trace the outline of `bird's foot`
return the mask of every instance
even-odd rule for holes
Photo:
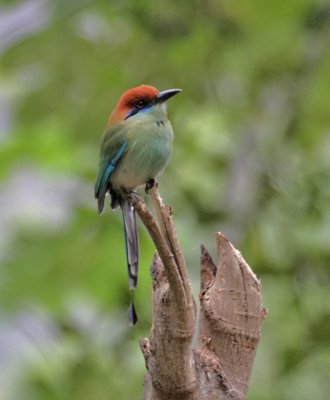
[[[146,194],[149,194],[149,191],[155,186],[157,189],[158,187],[158,183],[156,179],[152,178],[150,178],[146,183],[145,190]]]
[[[129,202],[132,203],[133,200],[136,200],[143,201],[143,197],[139,194],[137,192],[131,191],[132,192],[128,193],[127,197]]]

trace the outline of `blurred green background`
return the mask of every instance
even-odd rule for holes
[[[187,260],[196,298],[199,284],[199,245],[203,241],[215,255],[214,233],[220,229],[239,248],[263,283],[263,303],[268,309],[248,396],[250,400],[303,400],[328,398],[330,391],[330,304],[329,300],[330,224],[330,6],[328,1],[297,0],[283,1],[223,1],[217,0],[147,1],[32,0],[0,1],[0,180],[0,400],[84,399],[140,399],[143,389],[144,362],[138,347],[138,338],[148,335],[150,324],[150,285],[149,268],[155,247],[141,226],[141,277],[136,299],[140,321],[136,328],[129,328],[126,317],[129,300],[120,212],[107,212],[99,217],[92,191],[98,162],[99,141],[109,113],[124,90],[142,83],[149,83],[161,89],[179,87],[185,91],[169,103],[169,114],[176,133],[173,160],[160,180],[161,195],[174,207],[175,219]]]

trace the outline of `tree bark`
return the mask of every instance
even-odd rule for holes
[[[201,278],[199,327],[196,322],[196,307],[192,294],[185,261],[179,242],[172,216],[172,208],[163,203],[156,187],[150,191],[158,223],[141,198],[132,193],[131,202],[152,237],[157,249],[151,268],[153,283],[152,307],[153,323],[149,338],[140,339],[140,346],[145,359],[147,371],[144,381],[144,400],[194,400],[245,399],[256,351],[260,338],[262,321],[267,313],[261,303],[260,282],[241,255],[221,232],[216,234],[218,257],[219,261],[215,264],[205,246],[201,245]],[[192,342],[195,332],[199,330],[197,347],[193,349]]]

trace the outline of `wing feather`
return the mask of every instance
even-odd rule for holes
[[[118,129],[114,128],[111,128],[107,131],[106,131],[102,141],[101,147],[100,162],[99,169],[95,185],[95,196],[98,200],[98,210],[100,214],[104,207],[105,196],[107,191],[109,190],[109,183],[111,176],[127,148],[126,136],[120,137],[118,133]]]

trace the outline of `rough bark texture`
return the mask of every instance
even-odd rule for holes
[[[186,265],[173,222],[171,208],[163,203],[156,188],[152,188],[151,195],[158,222],[154,218],[141,198],[132,194],[131,201],[150,234],[157,248],[151,269],[153,281],[153,323],[149,338],[141,339],[140,346],[146,362],[147,372],[144,382],[144,400],[194,400],[245,399],[255,355],[261,332],[261,325],[266,313],[261,303],[260,283],[244,259],[223,234],[218,233],[216,237],[219,262],[214,263],[205,246],[201,246],[201,278],[199,327],[196,322],[196,309],[189,282]],[[197,348],[193,349],[192,340],[196,329],[200,329]]]

